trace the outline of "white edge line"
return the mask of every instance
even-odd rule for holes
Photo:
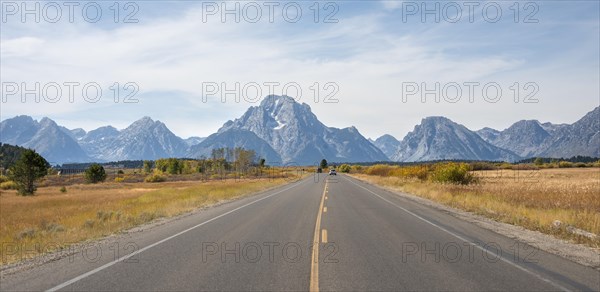
[[[256,200],[234,209],[215,217],[201,223],[178,233],[147,246],[137,251],[108,263],[72,279],[59,285],[45,291],[52,292],[57,291],[73,284],[90,276],[114,265],[119,262],[126,260],[143,252],[179,236],[204,225],[230,214],[235,212],[243,208],[264,200],[268,198],[272,197],[297,186],[301,183],[299,182],[294,185],[262,198]]]
[[[438,225],[392,202],[378,194],[356,183],[348,178],[344,178],[359,187],[367,191],[381,199],[415,217],[459,239],[475,247],[484,252],[487,252],[487,250],[480,246],[471,242],[465,238]],[[570,290],[530,270],[500,256],[499,259],[504,262],[545,282],[563,291],[570,291]]]

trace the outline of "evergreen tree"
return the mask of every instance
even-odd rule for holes
[[[328,163],[326,159],[322,159],[321,164],[320,162],[320,166],[322,169],[326,169],[328,167]]]
[[[98,164],[93,164],[88,168],[87,168],[84,175],[87,182],[92,183],[96,183],[105,181],[107,176],[104,167]]]
[[[33,150],[28,150],[24,151],[16,162],[10,169],[10,177],[17,185],[18,193],[25,196],[34,194],[36,190],[35,182],[46,175],[50,166],[48,162],[40,155]]]

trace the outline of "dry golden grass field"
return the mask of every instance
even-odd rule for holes
[[[78,184],[67,186],[67,192],[61,192],[59,186],[40,187],[35,196],[18,196],[15,191],[1,191],[0,196],[0,241],[3,245],[0,264],[5,264],[21,260],[25,254],[29,257],[51,251],[47,249],[65,248],[70,244],[106,236],[163,217],[170,217],[223,201],[236,198],[290,182],[289,178],[236,179],[200,181],[175,181],[159,183],[120,183],[110,182],[99,184]],[[27,252],[9,252],[3,247],[14,246]]]
[[[600,236],[600,168],[562,168],[560,169],[525,170],[494,170],[473,172],[479,179],[479,183],[468,185],[443,184],[393,176],[381,176],[361,174],[351,174],[360,179],[395,190],[409,193],[456,208],[472,212],[503,222],[521,226],[594,247],[600,249],[600,238],[591,239],[582,235],[573,234],[571,226]],[[557,220],[563,224],[559,228],[553,224]]]

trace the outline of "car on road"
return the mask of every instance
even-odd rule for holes
[[[333,170],[330,170],[329,175],[337,175],[337,173],[335,169],[331,169]]]

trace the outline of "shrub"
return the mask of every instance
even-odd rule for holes
[[[118,170],[117,174],[122,175],[124,174],[124,171],[122,170]]]
[[[0,184],[0,189],[3,190],[17,190],[18,188],[17,184],[15,182],[11,181],[6,181],[1,183]]]
[[[513,165],[512,170],[539,170],[539,167],[535,165],[527,164],[515,164],[517,165]]]
[[[143,162],[143,172],[147,174],[150,174],[152,171],[153,165],[153,161],[149,161],[147,160]]]
[[[100,221],[105,222],[103,221],[108,221],[112,219],[114,215],[114,212],[112,211],[110,212],[106,211],[98,211],[97,214],[97,219]]]
[[[114,181],[117,183],[121,183],[126,179],[123,177],[116,177]]]
[[[64,186],[63,185],[60,189],[61,194],[62,193],[66,193],[67,192],[67,188]]]
[[[67,231],[65,230],[67,229],[63,226],[56,223],[49,223],[45,220],[42,220],[41,224],[40,225],[41,230],[45,231],[49,233],[54,233]]]
[[[0,176],[0,184],[6,182],[10,181],[10,180],[7,176],[1,175]]]
[[[33,228],[29,228],[22,231],[17,235],[17,239],[20,240],[22,240],[28,238],[34,238],[36,235],[37,234],[37,230]]]
[[[388,176],[389,176],[391,171],[394,168],[388,165],[384,165],[378,164],[379,165],[374,165],[366,168],[365,172],[364,173],[368,175]]]
[[[66,231],[66,228],[64,226],[57,224],[53,223],[48,226],[47,232],[53,233],[64,232]]]
[[[445,164],[439,164],[435,165],[434,170],[431,176],[432,181],[442,183],[447,183],[467,185],[473,183],[477,182],[477,180],[470,171],[469,165],[464,163],[447,163]]]
[[[588,167],[588,166],[587,164],[582,162],[579,162],[575,164],[575,167],[581,168]]]
[[[349,173],[351,170],[351,166],[347,164],[343,164],[338,168],[340,172],[345,173]]]
[[[475,171],[484,170],[497,170],[498,168],[497,166],[491,163],[485,162],[474,162],[470,164],[471,168],[471,170]]]
[[[151,183],[155,183],[162,182],[166,181],[166,177],[163,176],[159,174],[155,173],[150,175],[145,178],[145,182]]]
[[[544,164],[544,160],[541,158],[539,157],[535,159],[534,162],[535,165],[540,166]]]
[[[546,164],[541,164],[543,165],[536,165],[537,168],[542,169],[547,169],[548,168]]]
[[[211,180],[221,180],[226,178],[226,175],[221,173],[222,174],[218,173],[214,173],[216,174],[212,174],[210,177]],[[273,173],[274,176],[278,175],[278,173]]]
[[[84,175],[87,182],[90,183],[96,183],[105,181],[107,176],[105,170],[102,165],[96,164],[91,164],[86,170]]]
[[[416,178],[420,180],[425,180],[428,178],[429,174],[429,167],[426,165],[414,165],[416,166],[411,166],[401,167],[394,169],[390,172],[390,175],[405,178]]]
[[[566,161],[561,161],[558,163],[558,167],[561,168],[569,168],[573,167],[573,163]]]
[[[160,217],[161,217],[161,215],[156,213],[157,212],[142,212],[138,217],[138,221],[142,223],[144,223],[152,221]]]
[[[96,220],[89,220],[89,219],[85,221],[84,226],[86,228],[92,228],[94,227],[96,222],[94,221]]]

